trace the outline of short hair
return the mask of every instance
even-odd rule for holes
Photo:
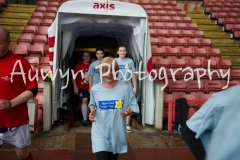
[[[122,45],[119,45],[116,50],[117,51],[120,49],[118,48],[124,47],[126,50],[127,52],[127,50],[126,46]]]
[[[111,65],[114,65],[115,72],[119,71],[119,67],[117,61],[110,57],[106,57],[102,59],[99,63],[99,65],[104,64],[109,64],[110,65],[110,69],[112,72],[112,68],[113,66]],[[104,70],[107,69],[108,70],[109,69],[107,65],[106,65],[102,67],[100,67],[98,68],[98,72],[101,73],[103,72],[100,72],[100,69]],[[114,72],[113,74],[115,74]]]
[[[104,49],[101,47],[97,47],[96,49],[96,53],[98,51],[103,51],[104,53]]]
[[[10,34],[8,30],[4,28],[0,27],[0,30],[1,28],[4,32],[6,40],[10,40]]]

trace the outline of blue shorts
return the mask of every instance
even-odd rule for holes
[[[78,96],[80,99],[84,98],[88,98],[89,100],[90,95],[88,91],[84,89],[79,89]]]

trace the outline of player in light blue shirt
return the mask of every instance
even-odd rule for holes
[[[108,73],[108,67],[104,66],[102,69],[103,76],[102,77],[103,82],[97,84],[92,87],[90,94],[90,100],[89,104],[90,110],[89,119],[93,122],[92,125],[91,135],[92,143],[92,149],[93,153],[96,153],[97,159],[105,159],[103,160],[117,159],[118,153],[123,153],[127,152],[127,144],[125,128],[126,128],[126,116],[131,115],[132,112],[139,113],[139,108],[136,99],[131,89],[127,84],[117,80],[115,80],[112,71]],[[108,63],[112,67],[113,58],[106,57],[99,63],[102,64]],[[118,64],[114,63],[115,72],[119,69]]]
[[[190,148],[193,152],[195,156],[201,157],[202,160],[205,156],[205,160],[240,160],[240,154],[239,150],[240,146],[240,137],[239,139],[240,131],[240,100],[239,96],[240,92],[240,85],[237,85],[226,90],[213,94],[190,119],[186,122],[188,127],[191,131],[184,135],[184,129],[183,132],[183,136],[189,136],[192,130],[196,138],[188,139],[186,142],[191,146]],[[195,148],[193,143],[199,141],[199,138],[206,153],[206,156],[199,153],[200,148]]]
[[[126,47],[121,45],[117,49],[117,54],[120,56],[117,58],[115,58],[119,66],[119,70],[118,77],[117,79],[123,82],[124,82],[129,85],[135,95],[137,90],[136,74],[132,72],[135,72],[135,68],[133,60],[129,58],[126,58],[127,52]],[[128,116],[127,119],[127,124],[126,131],[128,132],[132,132],[132,131],[129,125],[131,116]]]
[[[97,58],[97,60],[91,63],[88,71],[89,77],[89,91],[91,90],[92,86],[100,82],[100,77],[98,73],[98,69],[96,68],[101,60],[102,60],[104,56],[104,52],[103,48],[99,47],[96,50],[96,54],[95,54]]]

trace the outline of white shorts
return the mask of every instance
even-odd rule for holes
[[[0,133],[0,145],[4,144],[2,143],[7,143],[11,144],[17,148],[23,148],[31,144],[30,130],[29,125],[30,124],[26,124],[21,126],[20,126],[10,131],[6,131],[5,133]]]

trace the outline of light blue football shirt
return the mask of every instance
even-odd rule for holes
[[[225,90],[218,93],[214,93],[203,105],[190,119],[186,122],[189,128],[196,133],[196,139],[200,138],[204,146],[206,153],[207,153],[206,160],[240,160],[240,151],[239,153],[240,145],[240,101],[240,85],[238,85]]]
[[[94,106],[96,113],[95,122],[92,123],[91,137],[92,141],[92,149],[93,153],[101,151],[106,151],[113,152],[113,154],[119,153],[123,153],[127,152],[126,128],[126,117],[122,117],[119,112],[125,112],[129,106],[134,113],[139,113],[139,107],[137,103],[136,99],[132,91],[128,85],[118,80],[118,84],[112,89],[107,89],[102,86],[102,83],[99,83],[93,86],[90,95],[90,99],[89,106]]]
[[[132,77],[131,73],[134,72],[135,72],[135,68],[133,60],[129,58],[125,58],[122,60],[118,58],[115,58],[115,59],[119,66],[119,70],[122,71],[118,73],[118,75],[117,79],[128,84],[130,86],[132,86]]]
[[[90,65],[88,72],[88,74],[92,76],[92,86],[100,82],[100,76],[98,72],[98,68],[95,67],[97,67],[99,63],[97,59],[96,61],[92,62]]]

